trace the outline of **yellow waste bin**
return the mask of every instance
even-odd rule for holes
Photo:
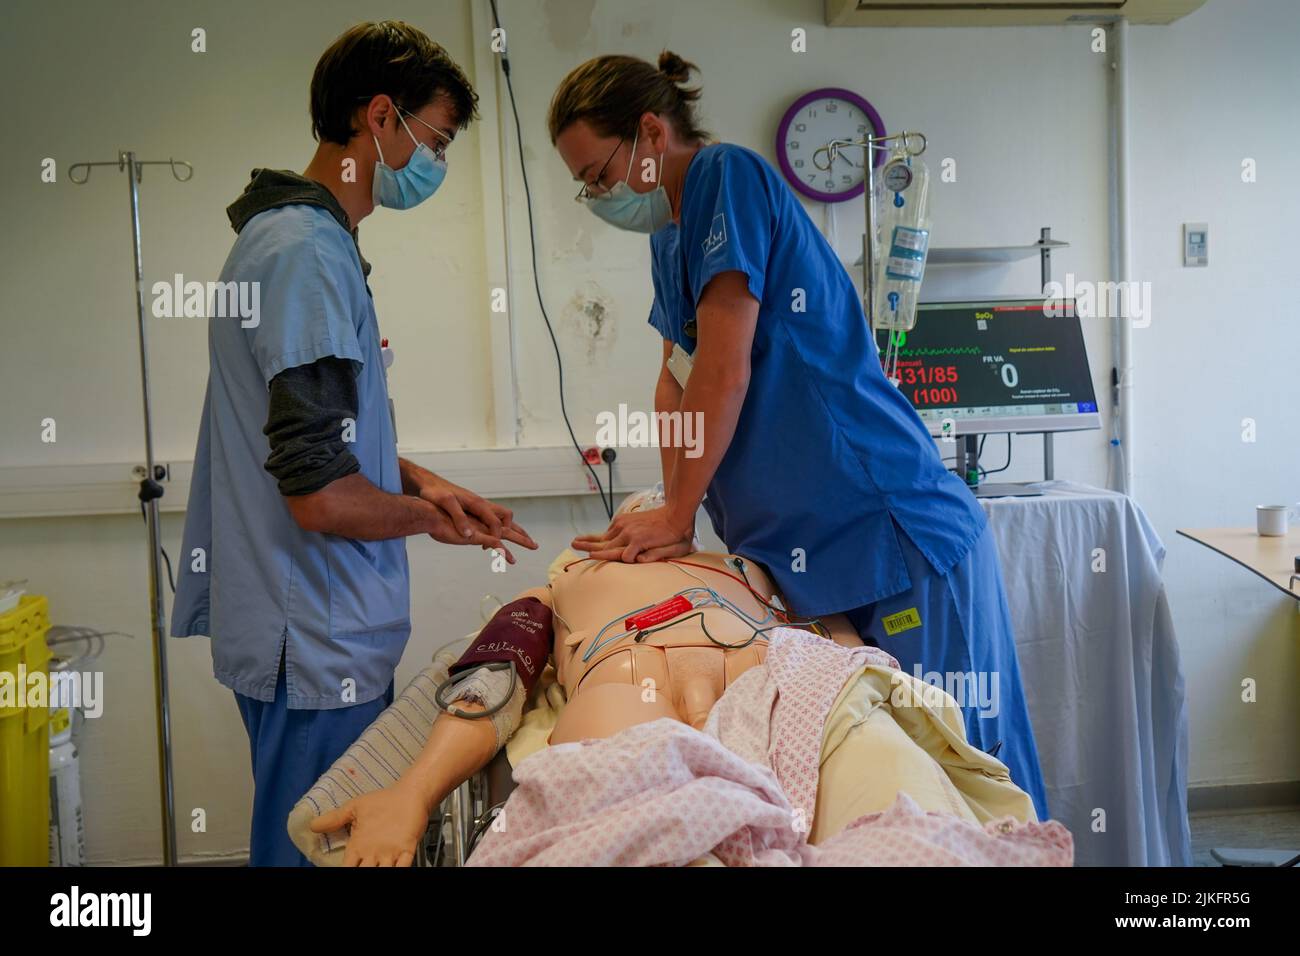
[[[45,640],[49,627],[48,602],[44,596],[24,595],[17,606],[0,614],[0,866],[46,866],[49,860],[49,733],[48,662],[51,656]]]

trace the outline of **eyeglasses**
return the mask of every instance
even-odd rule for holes
[[[590,183],[584,183],[575,197],[575,201],[582,202],[605,195],[611,187],[605,187],[601,185],[601,181],[612,160],[626,140],[622,137],[601,168],[594,181]]]
[[[436,134],[442,140],[431,147],[435,158],[441,161],[445,159],[445,153],[448,146],[452,143],[453,139],[409,111],[398,106],[399,112],[415,120]]]
[[[440,130],[432,126],[414,114],[398,105],[393,101],[394,106],[398,112],[415,120],[429,129],[437,135],[441,141],[431,147],[436,159],[444,160],[447,147],[453,142],[453,138],[448,136]],[[356,97],[357,101],[373,99],[373,95]]]

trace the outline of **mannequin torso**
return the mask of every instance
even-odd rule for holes
[[[589,560],[574,561],[545,588],[532,589],[520,595],[537,597],[554,610],[554,656],[557,676],[569,699],[549,740],[552,744],[608,736],[637,723],[671,716],[699,729],[728,685],[765,658],[767,643],[763,629],[783,625],[784,619],[768,605],[775,591],[763,569],[733,556],[698,551],[680,560],[630,564]],[[681,594],[692,606],[667,610],[662,621],[628,630],[624,620]]]

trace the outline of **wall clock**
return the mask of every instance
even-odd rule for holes
[[[814,162],[814,151],[833,140],[861,140],[865,134],[885,136],[885,127],[878,112],[861,96],[843,88],[822,88],[803,94],[788,108],[779,125],[776,138],[776,153],[782,173],[799,193],[813,200],[830,203],[847,201],[863,195],[865,174],[865,151],[859,147],[839,151],[831,170],[818,169]],[[878,149],[875,153],[877,167],[884,163],[885,152]]]

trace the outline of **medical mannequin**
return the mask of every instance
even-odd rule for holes
[[[765,658],[765,629],[801,625],[776,607],[772,582],[760,568],[735,556],[698,551],[680,560],[633,564],[577,559],[556,575],[550,585],[524,591],[514,600],[537,599],[550,609],[554,630],[552,658],[568,700],[549,739],[554,744],[611,736],[630,726],[668,716],[701,728],[710,709],[731,682]],[[490,761],[503,742],[493,720],[458,717],[455,712],[478,713],[503,699],[507,684],[489,701],[454,696],[449,711],[438,716],[424,750],[397,783],[316,818],[311,827],[318,834],[351,827],[345,864],[408,865],[431,812],[453,789]],[[626,630],[625,620],[644,608],[661,604],[682,592],[696,606],[636,631]],[[861,643],[847,621],[827,620],[817,627],[836,641],[855,646]],[[524,697],[518,688],[510,701],[510,731],[517,725]]]
[[[549,740],[552,744],[609,736],[634,724],[669,716],[701,729],[712,707],[731,682],[764,659],[767,643],[765,630],[785,624],[788,618],[769,605],[775,590],[763,570],[736,557],[698,551],[687,558],[642,564],[582,560],[566,567],[547,588],[525,592],[549,604],[555,613],[554,660],[559,681],[569,699]],[[637,609],[661,603],[688,588],[687,599],[706,603],[635,633],[625,629],[624,619]],[[747,616],[751,621],[718,604],[709,591]],[[846,641],[860,643],[845,622]]]

